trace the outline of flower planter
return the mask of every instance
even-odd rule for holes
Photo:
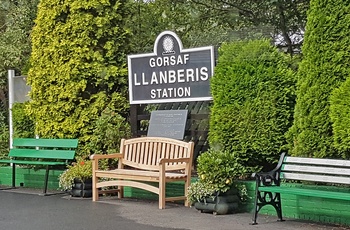
[[[215,215],[221,215],[238,212],[239,204],[240,200],[237,189],[233,188],[224,193],[218,193],[213,196],[214,197],[209,197],[204,199],[200,202],[196,202],[194,203],[194,207],[201,212],[209,213],[213,213]]]
[[[74,181],[70,194],[73,197],[82,197],[86,198],[88,197],[92,197],[92,178],[90,178],[83,181],[78,179],[74,179]]]

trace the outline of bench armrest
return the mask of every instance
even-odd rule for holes
[[[269,172],[263,172],[255,173],[251,176],[254,176],[256,180],[257,184],[257,186],[268,186],[279,185],[280,183],[279,172],[274,170]]]
[[[254,173],[253,172],[252,177],[255,177],[256,181],[256,185],[257,187],[262,186],[279,186],[280,184],[280,173],[283,162],[286,155],[285,153],[282,153],[279,160],[278,164],[277,164],[276,168],[269,172],[260,172]]]
[[[90,156],[91,161],[92,160],[105,159],[118,158],[122,158],[123,155],[120,153],[117,153],[113,154],[94,154]]]

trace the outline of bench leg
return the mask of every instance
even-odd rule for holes
[[[164,209],[165,207],[166,188],[165,177],[165,173],[162,173],[162,174],[159,179],[159,209]]]
[[[279,193],[266,192],[262,192],[256,191],[255,201],[252,220],[252,225],[256,225],[257,223],[257,219],[258,213],[262,207],[264,207],[266,205],[272,205],[275,209],[278,217],[278,221],[284,221],[282,217],[282,211],[281,198]]]
[[[260,197],[259,197],[260,195],[258,189],[258,187],[256,187],[255,195],[254,208],[252,220],[252,223],[250,224],[255,225],[257,224],[257,216],[260,209],[260,207],[258,203]],[[256,186],[258,186],[257,184]]]
[[[277,194],[276,195],[276,199],[275,199],[276,201],[273,206],[275,207],[277,213],[278,219],[278,221],[284,221],[282,217],[282,209],[281,200],[280,193],[279,193]]]
[[[97,183],[98,179],[93,173],[92,184],[92,201],[98,201],[99,195],[99,191],[97,187]]]
[[[48,182],[49,172],[49,165],[47,165],[46,168],[45,178],[44,187],[43,194],[46,195],[47,193]]]
[[[13,163],[12,166],[12,188],[15,188],[16,187],[15,183],[16,169],[16,164]]]
[[[184,204],[184,206],[188,207],[190,206],[189,204],[189,200],[187,199],[188,195],[188,188],[190,185],[191,181],[191,177],[189,176],[187,176],[187,178],[185,182],[184,191],[184,195],[186,198]]]
[[[118,198],[120,199],[124,197],[124,186],[118,186]]]

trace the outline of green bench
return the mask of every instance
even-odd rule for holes
[[[51,169],[58,166],[62,167],[67,165],[71,161],[75,158],[75,155],[78,144],[78,139],[45,139],[23,138],[19,138],[13,140],[12,148],[10,150],[8,155],[8,159],[0,159],[0,163],[12,164],[12,188],[16,187],[15,181],[16,177],[16,165],[41,165],[46,166],[46,172],[45,177],[43,194],[47,196],[47,190],[49,171]]]
[[[334,185],[338,184],[345,185],[350,185],[350,160],[341,160],[329,159],[311,158],[295,157],[287,156],[283,152],[275,169],[269,172],[263,173],[254,173],[253,175],[256,181],[255,203],[253,213],[252,224],[257,224],[257,216],[262,207],[266,205],[272,205],[276,210],[279,221],[283,221],[282,213],[281,194],[290,194],[304,196],[350,201],[350,193],[346,192],[323,190],[318,188],[317,185],[313,188],[279,186],[283,183],[289,181],[303,181],[312,182],[330,185]]]

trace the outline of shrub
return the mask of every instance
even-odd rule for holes
[[[293,72],[290,67],[291,58],[280,52],[266,40],[254,40],[252,41],[241,41],[223,44],[219,50],[220,54],[214,75],[211,80],[211,89],[213,97],[213,106],[211,107],[209,141],[211,146],[217,145],[221,148],[235,154],[241,164],[245,166],[248,171],[256,171],[258,167],[264,166],[268,170],[273,163],[277,161],[281,152],[285,151],[286,145],[285,133],[291,125],[293,120],[293,112],[295,97],[294,91],[295,83]]]
[[[92,0],[71,1],[49,0],[41,0],[38,9],[38,14],[32,34],[32,43],[31,66],[27,79],[32,89],[30,93],[31,101],[26,110],[36,124],[36,133],[43,138],[79,138],[79,146],[84,149],[86,144],[90,141],[97,121],[106,107],[115,100],[119,102],[115,104],[115,110],[124,117],[128,107],[127,94],[127,79],[126,56],[128,52],[128,32],[125,28],[125,19],[128,13],[125,8],[125,1],[108,0],[104,1]],[[80,156],[87,153],[83,151],[79,151]]]
[[[88,160],[86,161],[82,159],[81,159],[71,165],[67,166],[67,168],[59,177],[59,188],[64,191],[69,190],[71,189],[75,178],[76,179],[83,181],[92,178],[92,161]]]
[[[23,103],[14,103],[12,107],[12,113],[13,119],[12,117],[13,123],[13,137],[16,138],[31,138],[35,137],[34,128],[34,122],[30,119],[32,118],[28,116],[25,111],[25,106],[29,103],[27,102]]]
[[[214,150],[212,149],[208,151],[201,154],[197,159],[197,171],[199,179],[198,181],[193,183],[189,186],[188,193],[188,198],[190,202],[200,201],[202,198],[215,195],[216,192],[225,192],[236,185],[235,182],[238,178],[242,177],[246,172],[244,167],[240,164],[238,159],[235,154],[226,151]]]

